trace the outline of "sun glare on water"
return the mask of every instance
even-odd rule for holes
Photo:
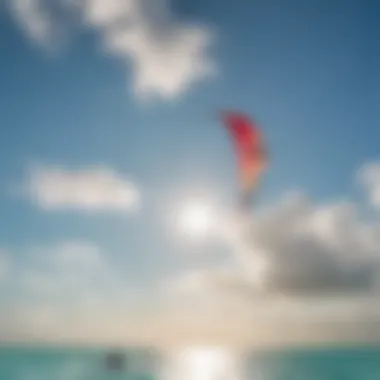
[[[193,347],[177,350],[168,356],[165,367],[163,371],[163,380],[241,380],[239,367],[235,356],[228,350],[223,348],[205,347]]]

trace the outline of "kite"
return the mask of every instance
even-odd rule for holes
[[[266,150],[263,141],[261,132],[257,125],[247,116],[238,112],[226,111],[222,113],[222,119],[232,138],[237,156],[238,171],[238,175],[240,187],[240,192],[239,203],[244,213],[249,207],[252,196],[257,187],[261,174],[266,168],[268,159]]]

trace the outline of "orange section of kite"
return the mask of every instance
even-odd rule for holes
[[[242,201],[246,205],[258,183],[260,176],[267,166],[268,160],[267,153],[263,141],[261,132],[256,123],[251,120],[248,116],[238,112],[228,111],[224,111],[222,115],[222,119],[232,138],[234,145],[237,159],[239,178]]]

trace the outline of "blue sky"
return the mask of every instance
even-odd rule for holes
[[[43,246],[48,251],[68,241],[90,242],[100,248],[107,260],[118,268],[131,287],[156,284],[160,279],[189,267],[198,267],[224,256],[229,249],[220,244],[185,245],[181,243],[167,224],[167,216],[176,201],[180,202],[198,188],[227,208],[232,207],[236,191],[234,157],[229,141],[214,114],[219,107],[230,107],[243,110],[256,118],[263,128],[270,148],[272,161],[261,190],[259,204],[276,204],[285,192],[295,189],[311,197],[311,203],[324,203],[347,197],[364,202],[365,195],[358,189],[354,176],[360,166],[378,159],[379,117],[375,109],[380,90],[378,36],[380,32],[378,22],[380,7],[377,1],[341,0],[322,1],[238,0],[234,2],[177,0],[165,5],[156,14],[145,1],[138,11],[121,8],[122,0],[114,0],[96,9],[96,4],[70,9],[56,3],[56,8],[44,5],[39,9],[37,0],[27,8],[24,1],[7,0],[0,14],[0,68],[3,74],[0,83],[0,122],[2,126],[0,169],[2,190],[0,200],[0,242],[15,270],[7,289],[16,289],[24,297],[23,289],[16,286],[35,246]],[[55,208],[46,210],[41,203],[52,189],[41,184],[39,198],[35,199],[28,194],[28,170],[36,164],[47,174],[53,167],[69,175],[101,164],[141,192],[141,206],[133,212],[121,206],[119,211],[105,202],[103,210],[84,211],[80,200],[73,205],[65,201]],[[131,41],[128,32],[112,35],[111,23],[117,23],[117,14],[121,14],[136,27],[137,42]],[[156,47],[163,54],[164,64],[150,51]],[[180,28],[190,24],[196,28],[188,34]],[[164,13],[177,23],[169,23],[158,16]],[[111,37],[119,37],[119,45],[111,46]],[[149,99],[142,97],[150,91],[155,95]],[[46,19],[41,18],[42,10],[46,11]]]

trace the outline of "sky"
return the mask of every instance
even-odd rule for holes
[[[2,126],[0,144],[0,308],[0,330],[7,339],[155,339],[160,341],[183,334],[240,339],[262,339],[289,324],[295,327],[283,339],[312,339],[318,330],[322,336],[373,338],[380,309],[377,284],[380,235],[378,212],[380,205],[379,115],[376,108],[380,94],[378,25],[379,3],[374,0],[237,0],[233,2],[189,0],[1,0],[0,7],[0,122]],[[236,170],[232,146],[217,117],[218,109],[225,107],[241,110],[255,118],[262,128],[272,158],[252,210],[252,222],[245,240],[231,233],[232,213],[237,193]],[[195,199],[215,212],[213,224],[223,224],[202,238],[190,238],[180,227],[184,211]]]

